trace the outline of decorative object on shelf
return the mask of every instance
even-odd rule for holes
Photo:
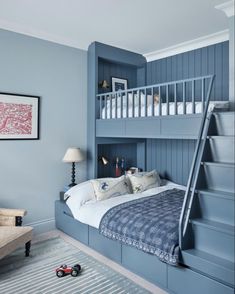
[[[103,80],[99,83],[99,87],[104,89],[108,89],[110,87],[108,82],[106,81],[108,80]]]
[[[112,90],[113,92],[116,91],[114,92],[118,91],[127,90],[127,79],[118,78],[116,77],[112,77]]]
[[[126,174],[135,174],[139,172],[141,170],[137,167],[130,167],[126,172]]]
[[[121,170],[119,166],[119,159],[117,156],[116,158],[115,172],[115,176],[118,177],[122,176],[121,175]]]
[[[109,161],[106,157],[102,156],[101,155],[100,161],[101,161],[103,165],[107,165],[109,162]]]
[[[75,147],[72,147],[68,148],[64,156],[62,161],[68,163],[72,163],[72,171],[71,182],[68,186],[68,187],[72,187],[76,185],[75,180],[75,164],[76,162],[80,162],[84,160],[83,154],[82,153],[80,149],[80,148]]]
[[[125,160],[123,157],[121,160],[121,174],[124,175],[125,173]]]
[[[33,96],[17,94],[5,93],[0,93],[0,139],[5,140],[24,140],[35,140],[39,139],[39,96]]]

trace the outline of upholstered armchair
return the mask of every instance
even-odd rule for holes
[[[28,226],[22,227],[22,219],[26,214],[26,210],[20,209],[10,209],[0,208],[0,259],[17,249],[19,247],[25,244],[25,256],[29,256],[32,236],[32,228]]]

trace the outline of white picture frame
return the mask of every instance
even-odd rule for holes
[[[112,77],[112,92],[115,92],[127,90],[127,81],[128,83],[127,79],[120,78],[114,77]]]

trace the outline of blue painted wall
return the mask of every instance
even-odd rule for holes
[[[177,80],[211,74],[216,74],[212,91],[211,100],[229,100],[229,42],[227,41],[221,43],[179,54],[147,63],[147,83],[148,85],[175,80]]]
[[[60,190],[70,182],[71,167],[61,161],[67,147],[72,146],[78,146],[85,150],[87,133],[86,125],[87,99],[87,52],[15,33],[0,29],[0,92],[8,92],[41,96],[40,133],[40,140],[34,141],[0,141],[0,207],[20,207],[28,210],[28,214],[25,219],[25,223],[32,223],[38,229],[52,229],[54,222],[54,200],[58,199]],[[78,181],[84,180],[86,176],[86,162],[77,165]]]

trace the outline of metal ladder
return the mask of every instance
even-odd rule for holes
[[[195,191],[198,179],[199,172],[206,141],[211,118],[213,111],[208,111],[209,107],[211,92],[212,87],[215,75],[210,77],[210,79],[206,97],[206,102],[199,131],[196,147],[192,163],[188,181],[185,195],[182,207],[179,223],[179,246],[181,250],[185,249],[185,245],[184,238],[186,234],[193,202]]]

